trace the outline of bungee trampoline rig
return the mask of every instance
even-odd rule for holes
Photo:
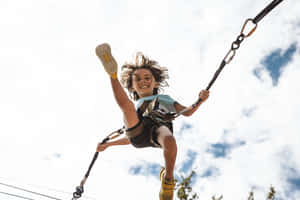
[[[206,90],[210,90],[210,89],[225,66],[231,62],[244,39],[245,39],[253,34],[257,27],[259,22],[271,11],[279,4],[284,0],[274,0],[266,6],[254,19],[250,18],[245,21],[240,33],[236,39],[236,40],[232,42],[231,47],[223,59],[219,67],[216,71],[213,77],[206,88]],[[95,153],[86,173],[81,181],[79,186],[76,187],[71,200],[78,200],[82,195],[84,191],[84,186],[94,164],[98,157],[99,152],[95,152]],[[192,109],[198,105],[202,100],[200,97],[195,103],[188,107],[177,113],[163,113],[164,117],[168,120],[172,120],[178,117],[184,113]],[[124,127],[111,133],[106,137],[102,141],[100,144],[104,144],[109,141],[122,135],[125,131]],[[246,32],[246,29],[251,26],[250,30]],[[157,114],[162,114],[161,112]]]

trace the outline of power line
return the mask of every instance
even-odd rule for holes
[[[40,193],[39,193],[25,189],[15,186],[3,183],[0,182],[0,185],[2,185],[12,188],[19,190],[20,190],[30,193],[41,196],[51,199],[58,200],[63,200],[58,198],[57,198],[47,195]],[[31,198],[30,200],[32,200]]]
[[[73,193],[57,189],[46,186],[38,185],[30,183],[22,183],[23,185],[25,184],[31,187],[33,187],[37,189],[41,189],[54,192],[58,193],[62,193],[70,195],[74,194]],[[0,177],[0,182],[2,181],[6,182],[6,181],[10,182],[14,181],[16,184],[16,180],[15,180],[8,178],[4,177]],[[85,197],[87,198],[94,199],[90,197],[89,197]],[[18,185],[20,183],[19,181]],[[1,180],[2,179],[4,180]]]
[[[35,200],[27,197],[26,197],[18,195],[13,194],[0,191],[1,194],[4,194],[10,196],[14,196],[15,197],[24,199],[29,200]]]
[[[57,193],[57,192],[62,193],[64,193],[70,195],[70,196],[74,194],[73,193],[61,190],[56,189],[43,186],[39,185],[29,184],[26,183],[26,184],[31,186],[35,188],[40,188],[45,190],[45,189],[49,191],[53,191]],[[15,189],[19,189],[19,187],[13,186],[14,185],[10,184],[11,185],[4,183],[1,182],[2,181],[6,182],[7,181],[11,182],[12,180],[8,178],[4,177],[0,177],[0,181],[0,185],[5,185],[3,186],[11,187]],[[86,196],[82,198],[87,199],[96,200],[96,198],[88,196]],[[24,189],[24,190],[21,187],[20,190],[21,188],[23,191],[25,190],[27,193],[28,191]],[[63,200],[61,199],[57,199],[57,198],[54,200]],[[37,195],[39,195],[38,193]]]

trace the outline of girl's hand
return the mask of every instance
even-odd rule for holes
[[[108,143],[103,144],[99,143],[98,142],[97,151],[97,152],[101,152],[105,150],[106,148],[110,146]]]
[[[202,90],[199,94],[199,98],[203,99],[202,100],[202,102],[206,101],[208,99],[209,95],[209,91],[207,90]]]

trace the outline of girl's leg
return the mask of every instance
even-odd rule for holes
[[[131,128],[137,124],[139,120],[133,103],[128,97],[124,89],[121,85],[118,79],[117,73],[118,69],[118,66],[116,61],[112,55],[110,46],[106,43],[105,43],[98,46],[97,45],[96,52],[97,56],[98,56],[102,63],[106,71],[110,76],[111,84],[115,98],[115,99],[122,111],[124,115],[125,120],[125,124],[127,128]]]
[[[124,120],[125,122],[126,128],[130,128],[136,125],[139,121],[138,117],[134,104],[128,97],[126,93],[120,83],[118,79],[115,79],[111,78],[111,84],[115,99],[122,111],[124,116]]]
[[[158,137],[158,141],[162,147],[165,161],[165,167],[166,171],[165,175],[165,179],[169,180],[173,179],[173,173],[176,159],[177,153],[177,148],[176,141],[170,130],[166,126],[162,126],[157,129]]]

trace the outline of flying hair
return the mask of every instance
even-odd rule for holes
[[[169,70],[165,67],[161,67],[156,60],[151,60],[142,53],[141,52],[137,52],[135,56],[135,58],[134,62],[130,63],[125,63],[121,68],[121,83],[123,87],[127,89],[131,98],[134,100],[138,100],[140,98],[136,92],[131,92],[133,76],[134,72],[138,69],[149,69],[152,74],[155,80],[155,81],[159,83],[158,88],[155,88],[153,92],[154,95],[160,93],[163,89],[161,88],[169,86],[168,85],[167,79],[169,78],[168,71]]]

